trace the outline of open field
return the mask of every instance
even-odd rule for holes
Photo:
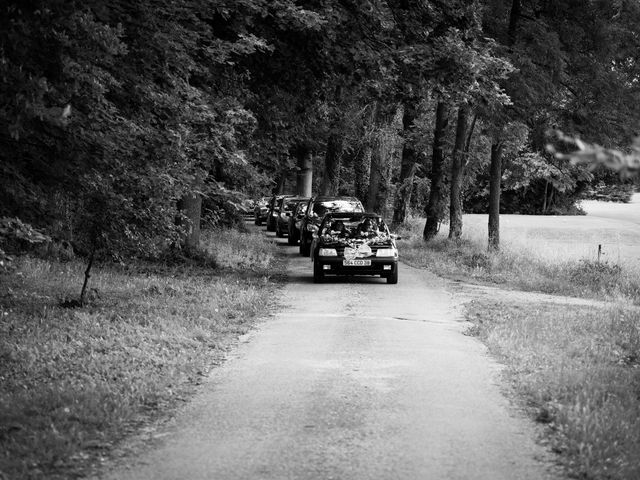
[[[501,215],[500,220],[502,247],[508,250],[525,250],[535,256],[553,261],[584,258],[591,260],[597,260],[598,245],[602,246],[602,260],[624,265],[640,262],[640,194],[635,194],[631,203],[627,204],[596,201],[583,201],[581,205],[587,216],[553,216]],[[481,214],[464,215],[463,238],[486,244],[488,216]],[[442,237],[448,235],[448,225],[443,225],[441,232]]]
[[[459,241],[448,241],[447,225],[443,225],[439,236],[426,246],[422,240],[423,218],[413,218],[406,229],[400,232],[404,238],[399,244],[403,259],[414,265],[427,268],[443,276],[487,283],[506,285],[523,290],[600,299],[640,302],[640,198],[636,195],[632,204],[607,204],[603,202],[586,202],[584,206],[588,216],[535,216],[501,215],[501,249],[499,253],[487,253],[487,215],[464,215],[463,238]],[[598,245],[601,245],[601,255],[598,259]]]

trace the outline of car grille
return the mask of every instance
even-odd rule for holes
[[[372,256],[375,256],[376,252],[380,249],[386,249],[390,248],[390,245],[370,245],[371,250],[372,252]],[[338,257],[343,257],[344,255],[345,246],[344,245],[340,245],[335,247],[337,252]]]

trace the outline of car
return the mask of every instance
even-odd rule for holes
[[[300,244],[299,251],[301,255],[306,256],[310,255],[313,233],[316,232],[324,215],[329,212],[342,212],[346,213],[353,212],[365,212],[363,205],[356,197],[344,196],[319,196],[311,198],[307,204],[307,208],[300,226]]]
[[[269,202],[269,210],[267,216],[266,223],[266,227],[267,231],[275,232],[277,219],[279,215],[279,203],[282,198],[288,197],[292,197],[293,195],[276,194],[272,196]]]
[[[289,228],[289,220],[297,204],[309,202],[309,197],[300,197],[296,196],[294,197],[284,197],[279,200],[278,209],[279,214],[276,220],[276,227],[275,229],[277,237],[283,237],[288,234]]]
[[[265,222],[267,218],[268,213],[268,209],[269,197],[262,197],[255,202],[254,211],[254,221],[255,225],[261,226],[263,222]]]
[[[288,234],[287,241],[289,245],[297,245],[300,238],[300,227],[308,205],[308,201],[306,202],[302,202],[297,204],[289,218],[288,230]]]
[[[314,236],[311,249],[311,258],[313,262],[313,279],[315,283],[322,283],[327,275],[378,275],[386,279],[388,284],[396,284],[398,280],[398,252],[396,241],[399,237],[390,233],[388,227],[380,216],[374,213],[327,213],[324,217],[317,232]]]

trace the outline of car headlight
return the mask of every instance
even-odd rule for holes
[[[318,254],[320,256],[337,256],[337,252],[335,248],[320,248]]]
[[[377,250],[376,256],[379,257],[395,257],[397,254],[397,250],[394,248],[385,248]]]

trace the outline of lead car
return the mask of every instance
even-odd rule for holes
[[[398,280],[398,252],[395,240],[399,237],[390,233],[387,226],[381,217],[376,214],[368,213],[328,213],[324,217],[313,239],[311,250],[313,265],[313,278],[315,283],[322,283],[327,275],[378,275],[386,279],[388,284],[396,284]]]

